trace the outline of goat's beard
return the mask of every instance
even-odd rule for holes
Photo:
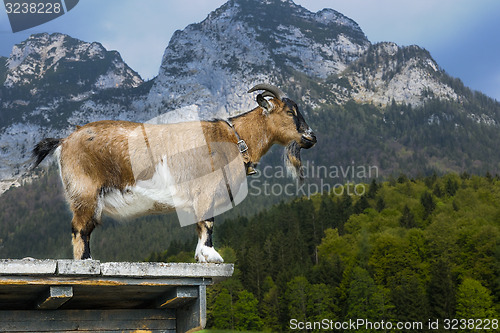
[[[287,175],[301,182],[304,180],[304,174],[300,154],[301,146],[300,148],[299,144],[295,141],[290,142],[285,148],[284,155],[284,163],[287,171]]]

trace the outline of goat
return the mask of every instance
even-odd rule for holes
[[[60,139],[46,138],[33,148],[34,168],[48,155],[54,152],[58,162],[65,195],[72,211],[72,243],[74,259],[90,259],[90,235],[99,222],[103,213],[115,218],[132,217],[173,211],[180,204],[173,202],[177,198],[172,193],[170,185],[187,181],[195,175],[203,175],[202,169],[214,169],[214,163],[208,156],[214,154],[214,146],[218,143],[224,143],[236,148],[236,154],[241,157],[241,166],[245,165],[247,173],[252,173],[255,165],[274,143],[286,146],[286,165],[294,175],[300,175],[301,164],[299,150],[311,148],[317,141],[314,133],[304,119],[295,102],[287,98],[279,88],[268,84],[259,84],[250,89],[248,93],[263,90],[256,97],[258,106],[252,110],[225,120],[218,119],[206,121],[156,125],[150,125],[125,121],[97,121],[78,128],[66,138]],[[198,241],[194,258],[199,262],[223,262],[222,257],[214,250],[212,241],[214,197],[205,193],[203,187],[208,189],[220,186],[220,180],[207,177],[203,184],[187,188],[188,196],[182,199],[196,208]],[[199,154],[197,148],[208,146],[209,155]],[[232,157],[226,156],[222,160],[228,162]],[[234,150],[225,155],[234,154]],[[201,125],[202,132],[198,131]]]

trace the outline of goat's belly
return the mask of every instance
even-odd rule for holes
[[[144,180],[139,180],[133,185],[127,186],[124,190],[112,189],[105,192],[101,199],[102,208],[102,212],[116,218],[129,218],[152,214],[158,214],[170,212],[176,209],[183,209],[189,202],[190,194],[181,187],[177,186],[167,165],[160,161],[156,167],[154,172],[151,178]]]
[[[146,188],[137,185],[126,188],[122,191],[115,189],[107,191],[101,198],[100,203],[102,206],[102,212],[107,215],[117,219],[132,218],[146,215],[167,213],[175,210],[175,203],[171,192],[167,189]]]

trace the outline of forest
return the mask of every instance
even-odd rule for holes
[[[235,264],[235,273],[231,278],[208,289],[208,327],[230,330],[290,331],[294,323],[317,322],[325,319],[340,322],[361,318],[392,323],[440,321],[440,331],[444,331],[444,320],[460,318],[490,320],[489,325],[497,323],[500,307],[500,178],[488,173],[484,176],[451,173],[446,175],[411,178],[403,174],[380,181],[362,182],[363,191],[331,191],[293,199],[268,206],[256,199],[215,225],[214,244],[226,261]],[[5,258],[20,258],[27,256],[42,258],[71,258],[70,213],[64,202],[57,173],[53,170],[35,182],[7,191],[0,202],[0,257]],[[107,219],[93,236],[92,246],[94,258],[102,260],[128,260],[193,262],[195,239],[194,227],[181,228],[175,221],[175,214],[121,224]],[[255,215],[248,214],[247,207],[260,207]]]
[[[226,261],[235,263],[236,271],[232,278],[209,289],[209,327],[234,330],[297,331],[295,323],[320,322],[325,319],[341,322],[359,319],[397,323],[420,322],[423,326],[415,331],[447,331],[447,320],[468,319],[480,319],[483,327],[498,328],[500,305],[500,179],[489,174],[483,177],[463,173],[410,179],[404,175],[379,183],[375,180],[366,185],[366,192],[363,196],[337,195],[333,191],[276,205],[249,218],[241,217],[227,220],[216,227],[215,242]],[[179,244],[162,253],[153,253],[147,260],[182,261],[192,256]],[[429,329],[429,320],[440,324]],[[362,328],[357,331],[377,331]],[[312,329],[302,331],[321,331]]]

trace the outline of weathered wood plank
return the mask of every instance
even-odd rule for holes
[[[85,331],[79,330],[75,331],[73,330],[69,331],[65,330],[64,331],[60,330],[56,331],[50,331],[50,333],[69,333],[82,332],[103,333],[177,333],[176,329],[157,329],[159,330],[153,329],[149,329],[145,330],[141,329],[130,329],[126,330],[97,330]],[[34,331],[24,331],[18,333],[42,333],[38,330]]]
[[[175,330],[176,323],[174,310],[166,309],[167,310],[148,309],[137,310],[109,310],[105,311],[95,310],[66,310],[44,311],[0,311],[0,332],[49,332],[72,331],[112,331],[161,330],[166,331],[171,330]]]
[[[194,332],[205,328],[206,324],[206,286],[199,286],[199,297],[195,301],[188,303],[181,307],[177,308],[176,313],[177,317],[176,326],[177,332]]]
[[[178,287],[173,287],[167,294],[162,297],[158,299],[156,307],[159,308],[177,308],[187,303],[195,300],[199,295],[199,288],[194,286],[182,286]]]
[[[50,286],[46,292],[42,296],[40,300],[37,305],[37,308],[41,310],[53,310],[57,309],[73,297],[73,288],[70,286]]]
[[[4,276],[0,275],[0,286],[5,285],[11,286],[16,285],[68,285],[75,284],[89,286],[127,286],[131,285],[144,286],[186,285],[209,285],[213,283],[213,279],[204,277],[192,278],[188,277],[184,278],[180,277],[150,278],[130,277],[105,277],[101,276],[91,277],[54,276],[29,276],[25,275],[21,276]]]

